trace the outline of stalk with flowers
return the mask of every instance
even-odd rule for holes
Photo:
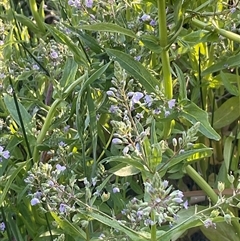
[[[0,30],[2,36],[0,40],[0,59],[4,64],[0,66],[1,93],[0,108],[0,155],[1,191],[0,240],[170,240],[181,240],[190,229],[200,230],[209,240],[214,241],[229,234],[231,240],[239,240],[239,225],[238,216],[240,187],[238,177],[239,138],[238,133],[239,83],[237,42],[239,42],[237,29],[238,23],[239,6],[223,2],[215,4],[192,1],[98,1],[66,0],[42,2],[31,0],[27,12],[24,4],[4,1],[0,6],[1,13]],[[193,190],[200,188],[210,200],[196,206],[184,196],[184,192]],[[58,16],[51,25],[44,22],[45,12],[50,12]]]

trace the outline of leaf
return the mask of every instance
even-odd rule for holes
[[[227,76],[224,72],[221,71],[220,75],[222,82],[224,86],[230,94],[237,96],[239,96],[240,94],[240,90],[238,90],[236,86],[232,85]]]
[[[195,104],[189,100],[184,100],[180,102],[181,107],[182,105],[182,110],[180,111],[179,116],[184,118],[190,122],[190,123],[195,124],[196,122],[200,122],[200,124],[199,131],[208,138],[216,140],[220,140],[221,137],[220,136],[210,125],[208,120],[208,116],[206,112],[201,109]]]
[[[4,95],[4,102],[11,116],[16,123],[20,126],[22,126],[21,125],[18,113],[15,105],[14,98],[8,95]],[[31,124],[32,118],[30,114],[27,111],[23,105],[19,102],[18,103],[19,108],[26,132],[30,132],[31,130]]]
[[[141,171],[133,166],[127,166],[125,167],[124,167],[120,169],[119,170],[114,172],[115,175],[121,177],[123,177],[132,176],[137,174]]]
[[[85,57],[85,55],[82,50],[78,47],[78,45],[73,42],[68,36],[56,28],[46,24],[47,25],[45,25],[48,30],[53,36],[57,42],[67,45],[73,54],[75,58],[76,62],[86,67],[88,66],[87,61]]]
[[[120,231],[124,233],[131,239],[135,241],[147,240],[151,240],[150,237],[146,236],[146,233],[141,232],[133,230],[130,228],[126,226],[125,226],[116,220],[105,214],[101,212],[95,212],[95,210],[92,211],[87,213],[88,216],[110,227]]]
[[[62,79],[61,77],[60,83],[61,87],[65,87],[72,83],[75,79],[76,74],[78,69],[78,65],[74,60],[73,58],[69,57],[66,62],[64,67],[63,74]]]
[[[231,97],[226,101],[214,112],[214,116],[213,127],[217,129],[219,129],[226,126],[230,124],[234,121],[238,119],[240,115],[240,98],[238,97]]]
[[[139,81],[148,92],[156,92],[156,86],[160,86],[160,82],[153,76],[151,74],[142,64],[135,60],[129,55],[120,51],[112,49],[106,49],[107,54],[110,56],[114,57],[116,61],[118,61],[122,68],[123,68]]]
[[[187,95],[186,80],[182,71],[178,66],[179,65],[176,65],[173,61],[173,64],[175,68],[177,74],[179,85],[179,98],[180,102],[182,100],[187,99]]]
[[[234,137],[230,136],[226,137],[226,138],[224,142],[224,149],[223,147],[224,153],[223,151],[224,162],[226,169],[227,173],[229,173],[230,166],[231,162],[232,153],[233,143]]]
[[[208,240],[213,241],[220,241],[218,240],[225,241],[239,241],[239,234],[236,233],[236,229],[232,225],[228,224],[223,220],[221,221],[223,222],[216,223],[216,229],[212,228],[206,228],[203,226],[202,225],[201,230]],[[223,219],[223,217],[221,218]]]
[[[21,14],[19,14],[15,13],[16,20],[17,20],[22,24],[25,26],[27,26],[29,29],[30,30],[35,33],[38,34],[40,31],[36,24],[34,24],[34,22],[27,17]]]
[[[123,34],[130,37],[135,38],[136,38],[136,36],[133,31],[126,29],[118,25],[111,23],[95,23],[97,24],[85,25],[80,25],[79,28],[81,29],[95,31],[111,32]]]
[[[166,159],[159,165],[157,169],[161,171],[161,176],[165,174],[170,168],[182,162],[187,161],[187,165],[190,163],[203,158],[208,157],[212,155],[212,149],[210,148],[205,147],[203,144],[196,144],[192,147],[195,149],[188,150],[178,155],[171,158]]]
[[[211,66],[202,72],[203,77],[204,76],[218,71],[232,67],[238,66],[239,64],[240,54],[236,54],[238,55],[234,55],[225,59],[220,60],[219,62]]]
[[[52,212],[50,212],[51,215],[60,227],[68,234],[72,237],[76,237],[80,238],[77,240],[86,240],[86,233],[80,228],[76,225],[75,225],[70,222],[65,218],[60,218],[56,213]],[[83,239],[80,239],[81,238]]]
[[[30,159],[26,161],[24,161],[26,162],[15,164],[19,166],[11,173],[11,174],[8,178],[8,179],[5,186],[4,187],[3,191],[1,192],[0,199],[0,207],[1,207],[8,191],[9,191],[11,185],[14,180],[20,171],[26,166],[27,166],[27,165],[31,159]]]
[[[144,35],[140,37],[140,39],[146,47],[150,49],[152,52],[160,54],[162,51],[162,49],[160,45],[159,40],[158,38],[152,35]]]
[[[124,163],[128,165],[131,165],[140,170],[143,171],[145,170],[144,166],[141,162],[140,160],[127,157],[123,156],[111,156],[113,157],[109,157],[102,160],[101,163],[105,163],[116,162]]]

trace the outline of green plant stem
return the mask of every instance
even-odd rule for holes
[[[229,39],[240,43],[240,35],[234,33],[230,31],[224,30],[226,29],[222,29],[218,27],[217,27],[216,23],[212,22],[213,23],[205,23],[197,19],[192,19],[192,24],[197,27],[203,29],[208,30],[210,32],[215,32]]]
[[[205,192],[207,196],[211,199],[212,203],[216,204],[218,200],[218,196],[205,180],[201,177],[193,167],[189,165],[188,164],[185,168],[185,169],[187,173],[201,189]]]
[[[158,0],[158,18],[159,36],[159,40],[162,51],[161,54],[162,69],[163,75],[163,79],[164,93],[166,98],[170,100],[171,99],[172,99],[173,94],[172,79],[171,72],[169,55],[167,45],[168,45],[167,32],[166,10],[166,5],[165,0]],[[166,139],[169,135],[171,131],[171,122],[167,122],[164,124],[163,133],[163,137]]]
[[[48,130],[57,107],[60,104],[61,100],[62,99],[56,99],[53,103],[49,110],[48,114],[47,115],[43,126],[41,130],[37,139],[33,154],[33,162],[36,163],[38,162],[38,158],[39,154],[38,153],[38,145],[41,144]]]
[[[29,5],[33,16],[35,21],[41,32],[45,32],[45,28],[43,20],[40,15],[38,11],[37,4],[36,5],[36,0],[29,0]]]
[[[157,233],[156,222],[155,224],[151,226],[151,241],[156,241],[157,240],[156,233]],[[155,214],[154,210],[152,210],[151,215],[151,219],[154,223],[155,221]]]
[[[165,0],[158,0],[158,9],[159,37],[160,45],[162,48],[161,56],[162,64],[163,77],[164,89],[165,94],[166,98],[171,99],[172,99],[172,80],[170,64],[169,55],[167,48],[166,48],[168,44],[167,35],[167,28],[166,15],[166,11]]]

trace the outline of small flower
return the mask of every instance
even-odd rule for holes
[[[57,164],[56,167],[57,170],[60,171],[60,172],[65,170],[66,168],[66,167],[59,164]]]
[[[133,58],[137,61],[140,61],[141,59],[141,55],[137,56],[136,56]]]
[[[203,222],[205,227],[207,228],[211,227],[215,229],[216,229],[216,224],[212,222],[213,221],[209,218],[207,219]]]
[[[66,211],[66,204],[61,203],[59,209],[60,213],[65,213]]]
[[[85,187],[89,187],[90,185],[90,184],[86,177],[85,176],[83,180]]]
[[[63,130],[64,132],[68,132],[70,128],[70,125],[66,125],[68,126],[65,126]]]
[[[183,207],[186,209],[188,209],[189,204],[188,206],[188,200],[187,200],[183,203]]]
[[[170,112],[169,111],[165,111],[165,117],[169,116],[170,114]]]
[[[113,193],[119,193],[120,191],[121,190],[117,187],[115,187],[112,189]]]
[[[52,187],[54,186],[54,182],[51,180],[49,180],[48,183],[49,186]]]
[[[95,190],[97,191],[92,194],[95,196],[99,196],[97,197],[101,196],[101,192],[99,190]]]
[[[60,141],[58,145],[61,147],[65,147],[66,145],[67,144],[62,141]]]
[[[97,181],[97,177],[93,177],[91,180],[92,180],[92,185],[93,187],[96,186]]]
[[[33,70],[39,70],[40,69],[38,65],[36,64],[35,63],[32,67]]]
[[[150,226],[148,225],[152,226],[156,223],[154,221],[150,219],[146,219],[144,222],[145,227],[146,226]]]
[[[151,96],[149,95],[145,95],[144,100],[144,101],[147,105],[149,108],[152,104],[153,100]]]
[[[0,162],[2,162],[2,158],[7,159],[11,158],[10,157],[10,152],[7,150],[4,151],[4,147],[0,146]]]
[[[176,102],[176,99],[173,99],[168,101],[168,105],[169,109],[171,109],[175,106]]]
[[[73,6],[74,6],[75,2],[76,1],[70,0],[68,1],[68,5]]]
[[[158,24],[157,23],[156,21],[152,19],[149,24],[153,27],[154,27]]]
[[[36,198],[31,199],[31,204],[32,206],[36,205],[40,203],[40,200],[39,199],[35,197]]]
[[[144,94],[140,92],[135,92],[132,97],[131,102],[134,104],[139,102],[142,97],[143,99]]]
[[[87,8],[92,8],[93,6],[93,0],[85,0],[85,4]]]
[[[158,108],[157,108],[153,111],[154,112],[152,113],[157,115],[161,113],[161,110]]]
[[[114,92],[110,90],[105,93],[109,96],[115,96]]]
[[[101,236],[97,237],[101,240],[102,240],[106,237],[103,233],[99,235]]]
[[[4,79],[6,76],[4,73],[0,73],[0,79]]]
[[[117,111],[119,110],[119,107],[115,105],[111,105],[109,109],[110,112],[114,114],[118,112]]]
[[[34,195],[36,197],[34,198],[41,199],[42,193],[41,191],[37,191]]]
[[[112,141],[113,144],[117,145],[118,144],[122,144],[123,143],[121,139],[117,138],[113,138]]]
[[[236,10],[236,8],[234,7],[232,8],[230,8],[230,12],[233,14]]]
[[[2,40],[0,40],[0,46],[4,45],[4,41]]]
[[[150,15],[146,14],[143,14],[141,18],[139,18],[143,21],[149,21],[151,19]]]
[[[4,222],[1,222],[0,225],[0,231],[4,231],[6,227]]]
[[[50,56],[52,59],[57,59],[58,57],[58,53],[55,51],[51,51]]]
[[[166,180],[165,179],[162,183],[164,189],[166,189],[168,186],[169,182]]]

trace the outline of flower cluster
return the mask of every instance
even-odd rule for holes
[[[138,200],[137,198],[133,198],[122,212],[123,216],[124,214],[130,222],[133,228],[138,229],[139,227],[152,225],[156,224],[160,226],[167,223],[173,225],[177,218],[177,212],[182,208],[188,209],[188,202],[183,200],[183,194],[180,190],[176,190],[172,191],[172,186],[168,186],[168,181],[161,179],[158,173],[155,173],[152,179],[147,181],[144,183],[145,189],[145,193],[144,200]],[[151,217],[154,212],[154,219]]]
[[[2,162],[4,158],[5,159],[9,159],[10,157],[10,152],[8,150],[4,150],[4,147],[0,146],[0,162]]]

